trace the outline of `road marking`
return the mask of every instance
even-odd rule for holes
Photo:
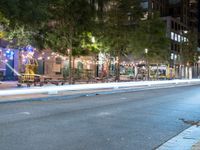
[[[19,112],[21,113],[17,113],[17,114],[30,115],[32,113],[28,112]]]
[[[191,127],[187,129],[182,132],[165,143],[163,144],[158,148],[155,150],[190,150],[194,144],[198,142],[200,139],[200,127],[194,126]]]
[[[20,119],[21,118],[28,117],[30,117],[28,116],[32,114],[29,112],[15,112],[17,113],[13,113],[0,115],[0,123],[2,123],[6,121],[10,122],[8,121],[14,121]]]
[[[112,114],[108,112],[101,112],[96,115],[101,117],[104,116],[108,116]]]
[[[123,97],[119,99],[123,100],[126,100],[128,98],[125,97]]]

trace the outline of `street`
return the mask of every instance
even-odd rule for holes
[[[40,101],[5,103],[0,104],[0,150],[148,150],[156,148],[181,132],[191,126],[191,125],[185,123],[181,120],[191,120],[196,121],[200,120],[200,88],[199,84],[194,86],[180,87],[139,91],[124,93],[119,93],[104,95],[88,96],[66,100]]]

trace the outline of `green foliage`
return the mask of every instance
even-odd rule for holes
[[[198,56],[197,52],[198,53],[197,49],[198,45],[197,38],[197,33],[194,32],[194,31],[190,31],[187,33],[183,35],[188,39],[185,41],[181,41],[183,42],[182,45],[182,50],[181,54],[182,58],[181,57],[182,62],[186,65],[186,64],[193,65],[194,62],[195,64],[198,60]]]
[[[109,53],[113,56],[115,56],[118,61],[116,64],[115,76],[116,80],[119,80],[120,72],[120,66],[121,56],[125,55],[128,53],[127,49],[131,41],[130,42],[130,37],[134,35],[131,33],[133,33],[135,29],[135,25],[139,22],[142,14],[142,12],[140,8],[140,1],[138,0],[109,0],[107,1],[103,1],[107,3],[103,4],[106,6],[105,12],[103,8],[102,10],[102,14],[98,20],[100,32],[99,34],[102,40],[101,41],[105,46]]]
[[[18,48],[26,46],[30,44],[31,44],[31,36],[32,36],[31,32],[27,30],[22,26],[15,25],[17,26],[13,29],[8,31],[7,35],[6,35],[5,39],[10,42],[10,47],[16,47],[14,48],[18,47]]]
[[[82,49],[81,44],[84,32],[89,32],[92,27],[93,15],[92,11],[93,11],[91,6],[88,2],[87,0],[50,0],[50,16],[51,16],[48,23],[41,31],[41,36],[39,37],[40,41],[44,41],[44,47],[47,48],[47,47],[53,49],[54,51],[58,51],[64,54],[67,54],[67,49],[72,49],[72,54],[77,55],[81,54]]]
[[[38,29],[40,29],[48,19],[49,18],[48,9],[49,9],[48,0],[42,0],[44,1],[36,0],[1,0],[0,3],[0,20],[2,21],[1,16],[3,16],[7,20],[3,19],[4,23],[6,23],[6,36],[3,37],[10,42],[10,46],[13,47],[22,47],[28,44],[35,44],[36,42],[36,38],[34,38],[41,35],[36,35],[39,33]]]
[[[106,4],[110,6],[109,7],[107,11],[104,14],[102,21],[103,27],[104,27],[101,32],[103,36],[104,39],[102,40],[107,47],[110,47],[110,53],[116,56],[120,55],[120,56],[125,54],[128,46],[130,42],[130,38],[133,34],[135,24],[139,22],[140,21],[141,13],[142,15],[140,8],[140,1],[136,0],[135,1],[131,0],[111,0]]]
[[[49,0],[8,0],[1,0],[0,3],[0,11],[10,22],[10,26],[15,27],[15,24],[31,26],[34,28],[38,27],[37,26],[37,25],[41,25],[44,21],[48,19],[49,14],[48,11],[49,5]]]
[[[162,63],[168,61],[169,57],[169,49],[170,41],[168,37],[166,35],[166,26],[164,22],[160,17],[158,13],[154,12],[153,15],[146,20],[140,22],[136,31],[134,34],[135,34],[132,39],[131,46],[133,48],[130,48],[135,56],[137,56],[141,57],[141,55],[144,55],[144,52],[147,47],[148,50],[148,57],[151,58],[151,62],[154,63]]]
[[[91,32],[85,32],[81,35],[80,40],[81,47],[80,45],[80,47],[85,50],[89,50],[90,52],[97,53],[101,50],[102,46],[102,43],[99,42],[98,39],[97,39],[93,36]]]
[[[9,21],[0,11],[0,25],[3,26],[8,26],[9,25]]]
[[[8,27],[9,25],[9,20],[6,18],[5,17],[0,11],[0,38],[4,38],[6,36]]]

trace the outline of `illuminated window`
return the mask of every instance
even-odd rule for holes
[[[178,41],[178,36],[179,35],[175,34],[175,39],[173,40]]]
[[[171,32],[171,39],[174,40],[174,32]]]
[[[171,60],[175,59],[174,58],[174,54],[172,52],[171,54]]]
[[[182,36],[178,35],[178,42],[181,42],[181,37]]]

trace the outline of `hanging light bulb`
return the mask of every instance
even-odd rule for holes
[[[42,57],[38,57],[38,60],[42,60]]]

